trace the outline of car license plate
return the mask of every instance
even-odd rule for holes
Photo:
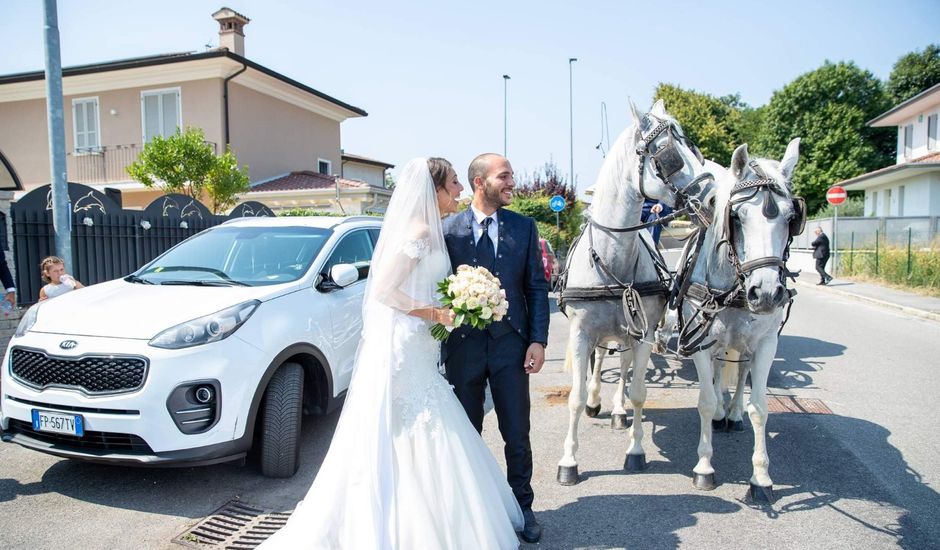
[[[84,435],[84,424],[82,415],[72,415],[49,411],[44,411],[36,409],[32,409],[32,419],[33,429],[37,431],[50,432],[65,434],[81,437]]]

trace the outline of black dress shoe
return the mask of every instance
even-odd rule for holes
[[[540,525],[537,521],[534,514],[531,510],[524,510],[523,512],[525,524],[523,529],[520,534],[521,539],[528,543],[535,543],[540,540],[542,533],[542,529]]]

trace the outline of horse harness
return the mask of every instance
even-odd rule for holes
[[[677,274],[670,296],[670,307],[676,308],[678,314],[679,334],[679,355],[688,356],[713,346],[717,341],[705,342],[718,313],[727,307],[745,309],[749,307],[744,286],[745,279],[752,272],[761,267],[777,267],[781,282],[787,293],[787,309],[780,331],[788,320],[796,290],[786,288],[786,278],[795,279],[800,273],[788,271],[786,263],[793,238],[802,233],[805,227],[806,215],[805,200],[800,197],[793,197],[794,216],[789,223],[787,243],[781,257],[769,256],[741,262],[733,244],[731,216],[733,206],[751,199],[759,193],[764,193],[762,212],[767,219],[776,218],[780,213],[772,194],[784,195],[776,180],[768,176],[753,158],[748,165],[758,178],[738,181],[731,190],[729,200],[722,214],[724,221],[723,233],[715,245],[727,244],[728,258],[735,270],[735,284],[729,289],[714,289],[705,284],[691,282],[692,271],[703,247],[706,227],[698,226],[694,250]],[[690,303],[693,313],[689,319],[684,318],[682,306],[687,299]]]

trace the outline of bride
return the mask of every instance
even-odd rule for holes
[[[404,168],[389,205],[372,262],[363,305],[363,330],[349,392],[328,452],[309,491],[285,526],[260,547],[265,550],[306,548],[359,550],[382,549],[502,549],[519,547],[515,531],[523,528],[523,514],[497,463],[437,367],[441,346],[429,333],[433,323],[453,324],[453,311],[438,307],[436,285],[452,271],[443,239],[441,216],[457,211],[457,199],[463,188],[449,162],[441,158],[411,160]]]

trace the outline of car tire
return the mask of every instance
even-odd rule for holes
[[[294,476],[299,466],[300,432],[302,416],[304,373],[302,366],[295,363],[285,363],[279,367],[270,380],[265,392],[260,442],[260,464],[262,474],[267,477],[284,478]]]

